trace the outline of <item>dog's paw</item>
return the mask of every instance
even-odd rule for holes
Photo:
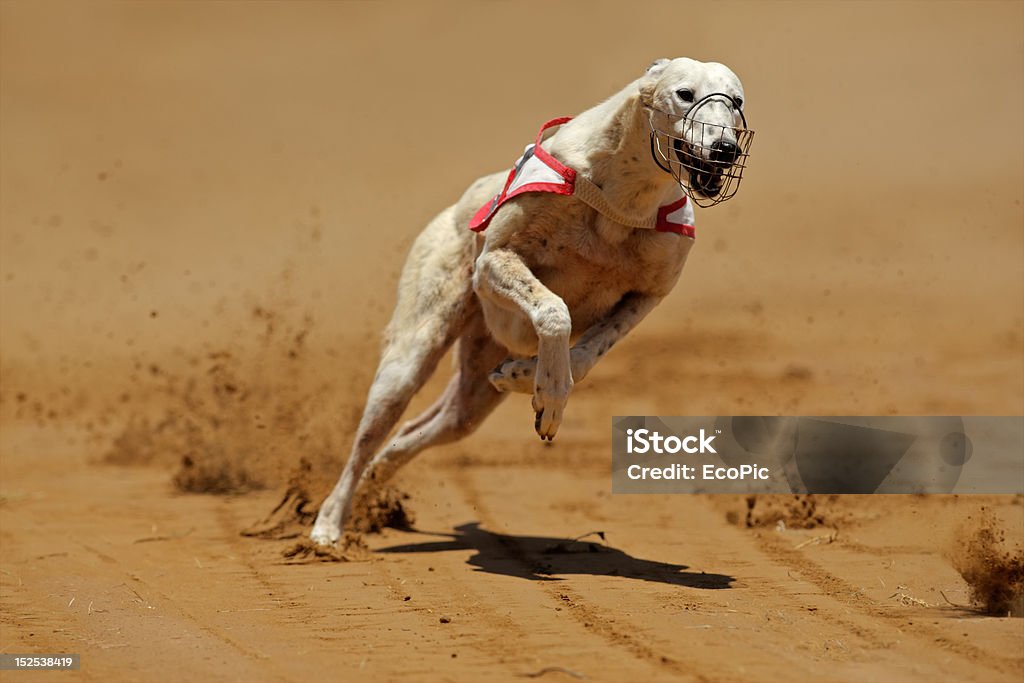
[[[336,527],[332,529],[327,527],[315,527],[310,534],[310,540],[316,545],[320,547],[333,547],[340,537],[340,532]]]
[[[310,540],[318,546],[325,547],[333,546],[341,537],[342,524],[340,512],[341,508],[329,497],[321,507],[310,535]]]
[[[573,386],[573,381],[568,372],[564,377],[545,376],[538,379],[533,396],[532,405],[535,412],[535,429],[542,440],[552,441],[561,423],[567,401]]]
[[[529,359],[507,360],[490,373],[488,378],[491,383],[499,392],[533,394],[534,390],[537,361],[535,357]]]

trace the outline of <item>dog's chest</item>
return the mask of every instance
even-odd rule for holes
[[[683,236],[645,231],[618,243],[607,241],[594,231],[580,229],[557,233],[550,238],[554,249],[533,252],[533,262],[529,264],[536,277],[566,302],[574,318],[587,325],[592,324],[594,315],[602,315],[628,292],[666,294],[674,285],[693,241]]]
[[[543,283],[562,297],[574,300],[598,289],[626,292],[661,289],[667,286],[684,255],[680,251],[681,241],[687,246],[692,240],[671,234],[662,234],[647,231],[617,243],[605,241],[595,230],[570,228],[548,234],[548,249],[532,250],[526,257],[530,268]]]
[[[526,229],[519,233],[512,246],[523,258],[536,278],[566,303],[570,313],[574,339],[607,316],[624,295],[633,292],[662,297],[669,292],[677,280],[693,242],[690,237],[646,231],[617,242],[607,241],[592,226],[564,227],[560,230]],[[516,354],[530,355],[536,352],[536,335],[530,321],[519,311],[483,303],[489,329],[496,339]]]

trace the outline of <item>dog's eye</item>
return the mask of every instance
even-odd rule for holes
[[[688,102],[689,103],[694,101],[694,95],[692,91],[688,89],[681,89],[676,91],[676,95],[684,102]]]
[[[742,108],[744,102],[742,98],[740,97],[734,97],[733,99],[735,104],[737,108]]]

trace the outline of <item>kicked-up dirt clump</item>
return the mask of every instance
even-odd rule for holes
[[[746,516],[743,524],[748,528],[777,526],[780,522],[788,528],[810,529],[825,526],[836,526],[838,515],[833,514],[832,508],[838,497],[834,495],[796,494],[792,495],[774,494],[772,495],[753,495],[746,497]],[[738,522],[740,517],[734,513],[729,518]]]
[[[353,509],[352,529],[362,533],[376,533],[385,528],[412,529],[416,519],[408,505],[409,495],[393,487],[386,486],[361,492],[356,498]]]
[[[1005,535],[996,516],[988,509],[983,508],[980,515],[971,518],[961,529],[951,557],[954,566],[969,585],[972,604],[991,615],[1024,617],[1024,555],[1019,548],[1012,553],[1005,548]]]
[[[316,468],[304,457],[290,475],[287,487],[280,501],[267,516],[242,533],[246,536],[274,539],[289,539],[305,536],[314,522],[320,504],[331,488],[331,483],[323,477],[322,468]],[[354,502],[352,520],[348,527],[356,533],[376,533],[385,528],[411,529],[416,518],[408,505],[409,495],[391,486],[361,491]]]
[[[302,539],[290,546],[282,552],[282,556],[291,564],[298,564],[324,562],[336,562],[365,561],[370,559],[371,552],[360,534],[352,533],[347,533],[336,546],[321,546],[308,539]]]
[[[235,493],[272,486],[283,480],[300,456],[307,460],[306,467],[333,473],[354,419],[350,405],[339,405],[338,377],[352,377],[348,369],[334,365],[329,354],[310,352],[305,343],[314,323],[308,316],[292,321],[266,307],[254,305],[246,322],[238,329],[238,342],[216,347],[200,344],[200,348],[155,362],[139,359],[131,376],[133,398],[121,409],[129,415],[122,430],[114,438],[103,460],[113,464],[178,466],[173,481],[181,491],[218,494]],[[320,493],[305,485],[304,492]]]
[[[197,459],[185,454],[182,459],[180,468],[173,477],[173,483],[179,490],[192,493],[225,494],[236,494],[262,488],[264,483],[254,478],[248,470],[227,458],[209,457]]]
[[[280,501],[267,516],[241,533],[245,536],[273,539],[288,539],[302,536],[315,519],[321,497],[314,492],[315,484],[312,465],[308,459],[302,457],[290,476],[287,487]]]

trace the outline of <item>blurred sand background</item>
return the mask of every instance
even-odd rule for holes
[[[730,680],[786,678],[796,671],[823,679],[1020,680],[1019,625],[939,612],[941,586],[966,605],[967,589],[938,546],[965,511],[957,502],[895,499],[849,504],[858,541],[821,556],[725,523],[719,503],[685,496],[640,500],[607,497],[606,425],[614,414],[1023,414],[1024,390],[1024,7],[1022,3],[721,2],[71,3],[1,1],[0,6],[0,409],[2,415],[4,651],[31,646],[25,624],[72,624],[47,645],[93,649],[92,676],[159,680],[142,654],[108,649],[92,612],[71,617],[46,595],[66,597],[70,572],[105,599],[104,628],[131,624],[141,642],[163,642],[154,657],[179,674],[297,679],[326,667],[362,672],[366,637],[378,649],[369,666],[383,678],[508,676],[540,668],[557,633],[558,658],[599,678],[687,678],[693,670],[663,661],[674,647],[667,634],[740,609],[751,634],[782,613],[749,650],[721,650],[721,631],[689,630],[708,654],[691,653],[693,668]],[[474,438],[423,457],[400,482],[425,528],[448,529],[472,519],[503,533],[579,533],[603,527],[634,554],[736,575],[742,592],[686,590],[683,623],[664,612],[666,586],[635,582],[622,592],[598,571],[543,589],[465,567],[466,554],[398,556],[342,566],[365,579],[363,593],[319,584],[317,600],[303,592],[321,567],[280,567],[280,549],[240,544],[236,531],[272,508],[283,478],[302,454],[314,461],[321,486],[337,475],[370,378],[405,252],[420,229],[478,176],[508,167],[546,119],[582,111],[615,92],[663,55],[725,62],[742,77],[755,136],[747,177],[735,200],[697,215],[697,244],[674,294],[577,389],[553,450],[534,444],[528,400],[513,396]],[[167,471],[183,454],[145,431],[191,411],[217,427],[187,447],[233,453],[267,491],[225,500],[172,496]],[[132,615],[136,598],[112,588],[127,572],[145,582],[134,587],[167,612],[223,670],[196,668],[161,627]],[[456,662],[445,634],[424,635],[411,665],[397,627],[432,634],[453,582],[470,590]],[[212,610],[262,586],[288,594],[296,613],[257,612],[239,624]],[[887,596],[910,575],[930,605],[929,626]],[[52,519],[73,519],[79,548],[55,567],[36,561],[66,534]],[[205,529],[182,545],[134,542],[160,523]],[[331,656],[292,662],[284,652],[310,644],[311,628],[340,642]],[[415,573],[428,611],[400,617],[391,601]],[[1012,540],[1024,538],[1020,501],[990,501]],[[868,565],[903,553],[907,575],[878,583]],[[701,533],[667,546],[659,530],[684,517]],[[97,466],[103,460],[158,462],[156,472]],[[508,636],[526,639],[514,656],[487,644]],[[382,608],[357,623],[330,609]],[[511,617],[487,605],[489,597],[524,610]],[[370,548],[412,541],[390,530]],[[564,604],[576,621],[558,622],[552,606]],[[282,655],[271,668],[254,651]],[[791,595],[792,574],[810,577]],[[525,490],[543,494],[513,505]]]
[[[476,176],[507,167],[543,119],[581,111],[618,90],[656,57],[681,54],[730,64],[746,83],[751,126],[757,131],[750,172],[739,200],[698,215],[699,246],[675,295],[637,334],[736,327],[786,338],[793,361],[811,364],[843,345],[843,363],[831,371],[929,382],[950,410],[1018,413],[1024,396],[1021,355],[1024,300],[1024,100],[1020,4],[720,3],[714,9],[681,3],[652,3],[637,11],[616,3],[548,4],[178,3],[69,4],[4,2],[2,31],[0,345],[6,368],[61,359],[71,368],[230,334],[225,318],[263,298],[286,298],[316,319],[316,340],[339,348],[378,332],[390,311],[395,280],[412,237]],[[552,51],[531,49],[533,39],[553,42]]]

